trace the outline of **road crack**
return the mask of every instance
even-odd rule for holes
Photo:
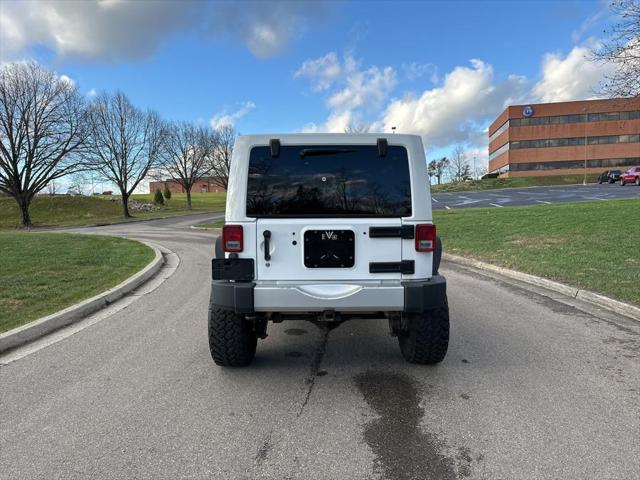
[[[320,366],[326,350],[329,334],[330,331],[328,329],[324,331],[320,344],[316,350],[311,365],[309,375],[306,377],[305,382],[308,386],[304,400],[296,416],[299,417],[303,414],[305,408],[309,401],[312,392],[314,388]]]

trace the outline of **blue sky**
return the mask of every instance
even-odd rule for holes
[[[203,2],[102,0],[81,2],[1,0],[0,7],[0,61],[32,58],[71,78],[89,96],[98,91],[122,89],[138,106],[155,109],[168,119],[190,120],[212,124],[233,123],[241,133],[308,131],[343,131],[347,125],[365,126],[374,131],[386,131],[396,125],[399,132],[422,134],[430,158],[446,154],[458,143],[481,162],[486,162],[486,126],[507,104],[592,98],[605,69],[585,58],[590,48],[597,43],[610,20],[605,1],[399,2]]]

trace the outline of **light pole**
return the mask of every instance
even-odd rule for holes
[[[473,159],[473,172],[474,180],[477,180],[476,160],[476,156],[474,154]]]
[[[584,127],[584,145],[585,143],[584,152],[584,170],[583,185],[586,186],[587,184],[587,129],[588,115],[587,110],[588,112],[588,107],[584,107],[583,110],[585,118]]]
[[[392,126],[391,129],[393,134],[395,134],[396,128],[396,126]]]

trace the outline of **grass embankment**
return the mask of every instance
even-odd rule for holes
[[[640,305],[640,258],[638,247],[640,236],[640,199],[599,202],[567,203],[522,207],[457,209],[434,212],[434,220],[443,239],[445,252],[471,257],[524,272],[558,281]]]
[[[565,175],[530,177],[497,178],[464,182],[449,183],[440,185],[432,185],[431,188],[432,193],[438,193],[479,190],[487,190],[505,188],[518,188],[536,186],[568,185],[579,184],[583,183],[584,175],[579,174],[577,175]],[[597,181],[598,174],[587,174],[587,183],[593,183]]]
[[[153,250],[139,242],[118,238],[84,235],[4,232],[0,234],[0,333],[46,315],[56,312],[82,300],[108,290],[143,268],[155,258]]]
[[[72,226],[102,223],[108,224],[125,220],[122,214],[122,209],[119,197],[87,196],[46,196],[42,195],[35,198],[32,203],[30,211],[33,223],[35,227],[58,226]],[[149,212],[130,210],[134,220],[158,218],[168,216],[186,215],[194,213],[215,212],[224,211],[226,195],[222,193],[193,193],[192,198],[193,211],[186,210],[186,194],[173,194],[171,199],[160,209]],[[18,206],[14,199],[3,195],[0,199],[0,229],[11,229],[20,226],[20,218]],[[132,195],[131,199],[143,203],[152,203],[153,199],[151,194]]]

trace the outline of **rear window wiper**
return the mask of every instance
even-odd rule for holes
[[[300,152],[300,157],[303,158],[307,156],[314,156],[333,155],[356,152],[359,150],[353,149],[344,149],[302,149]]]

